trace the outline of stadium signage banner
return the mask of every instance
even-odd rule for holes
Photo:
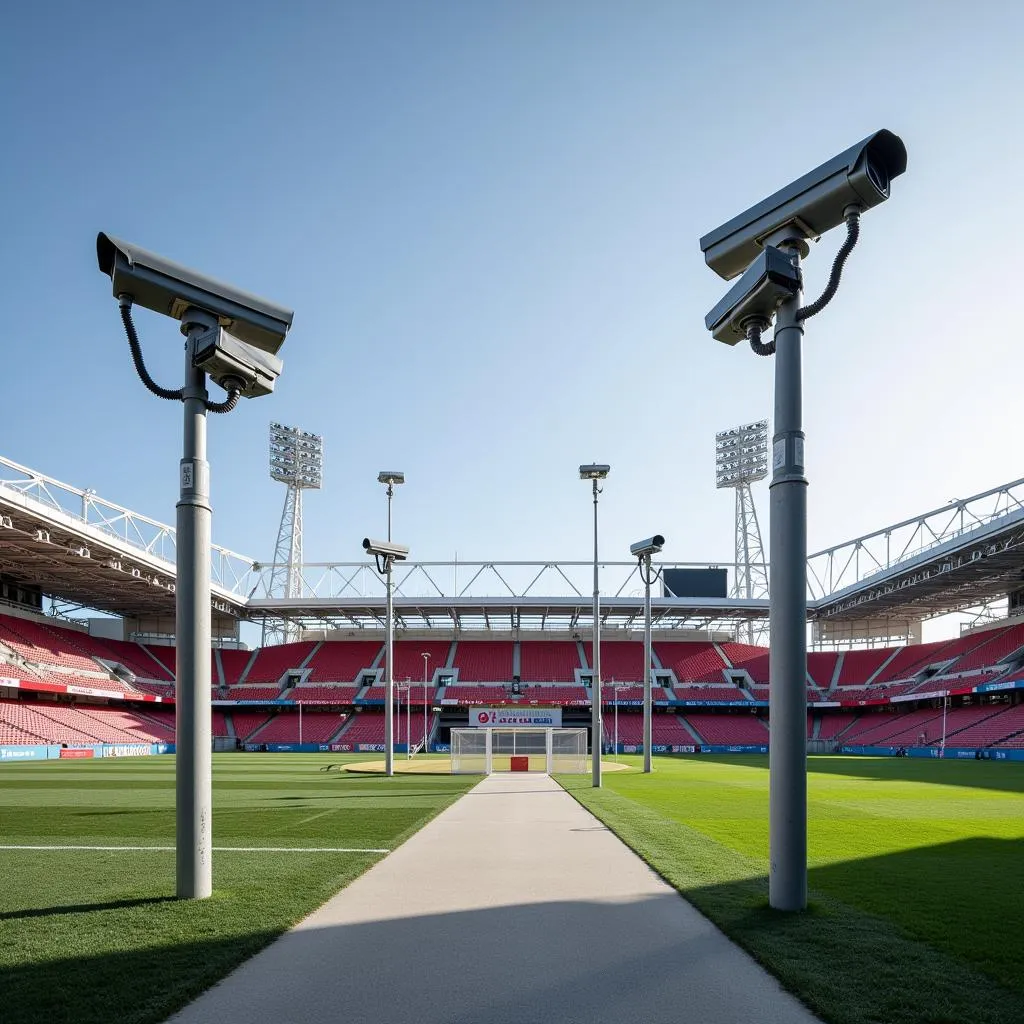
[[[152,752],[153,744],[149,743],[126,743],[122,744],[104,744],[101,749],[101,757],[128,757],[149,756]]]
[[[491,728],[562,728],[561,708],[496,708],[492,707],[475,709],[470,712],[469,723],[470,727]]]
[[[981,693],[993,692],[1020,689],[1024,688],[1024,679],[1004,682],[984,684],[974,687],[974,692]]]

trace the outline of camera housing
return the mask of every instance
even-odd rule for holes
[[[277,354],[293,321],[292,311],[178,264],[140,247],[100,232],[97,237],[97,255],[99,270],[111,277],[114,296],[129,295],[133,303],[180,320],[190,306],[201,309],[217,317],[218,323],[240,341],[273,355]]]
[[[204,370],[217,384],[226,390],[236,389],[243,397],[252,398],[267,395],[273,392],[276,381],[283,369],[282,360],[269,353],[242,342],[223,328],[214,326],[195,337],[193,353],[193,365]]]
[[[771,323],[780,304],[797,293],[801,287],[801,273],[788,255],[768,244],[722,300],[705,316],[705,324],[715,339],[733,346],[746,338],[746,326],[752,319],[763,321],[766,326]]]
[[[635,543],[630,546],[630,552],[635,557],[641,558],[661,552],[665,542],[665,538],[660,535],[655,535],[651,537]]]
[[[379,557],[389,558],[395,561],[399,561],[407,559],[409,552],[409,548],[391,541],[364,538],[362,544],[366,553]]]
[[[724,279],[730,280],[743,272],[756,258],[765,242],[782,229],[792,229],[794,239],[815,239],[843,222],[848,208],[854,206],[864,210],[878,205],[889,198],[891,181],[906,170],[907,154],[902,139],[884,128],[844,151],[701,238],[700,243],[707,265]]]

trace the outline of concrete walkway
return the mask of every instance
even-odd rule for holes
[[[494,774],[299,925],[171,1019],[176,1024],[324,1024],[338,1020],[351,1024],[618,1024],[690,1021],[700,1024],[816,1024],[816,1018],[664,883],[634,854],[547,776]]]

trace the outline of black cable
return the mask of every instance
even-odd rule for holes
[[[746,335],[752,349],[758,356],[766,356],[773,355],[776,350],[776,343],[774,339],[767,343],[761,341],[762,332],[770,325],[765,321],[756,319],[749,322],[746,326]]]
[[[121,316],[128,338],[133,361],[138,375],[143,383],[153,394],[162,399],[176,401],[182,400],[184,396],[183,389],[170,389],[162,388],[153,381],[144,364],[140,343],[131,315],[131,299],[126,296],[119,296]]]
[[[230,386],[226,388],[228,395],[227,399],[218,403],[206,401],[206,407],[209,412],[220,414],[230,412],[237,404],[241,396],[241,391],[236,387]]]
[[[835,257],[828,282],[822,295],[814,302],[798,310],[797,317],[798,322],[811,318],[824,309],[835,295],[839,285],[845,262],[856,244],[859,236],[860,210],[855,210],[847,215],[846,220],[848,232],[846,239]]]

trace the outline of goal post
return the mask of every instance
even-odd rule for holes
[[[451,770],[453,774],[488,774],[512,771],[512,758],[526,758],[529,772],[539,772],[573,774],[585,774],[587,770],[587,729],[541,728],[478,728],[451,730]]]

